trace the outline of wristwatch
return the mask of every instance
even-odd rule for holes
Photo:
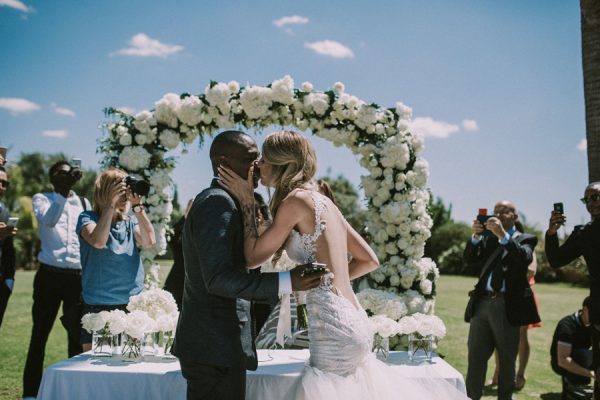
[[[141,205],[141,204],[137,204],[133,206],[132,209],[134,213],[139,213],[145,210],[144,206]]]

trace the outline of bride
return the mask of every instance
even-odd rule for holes
[[[350,281],[376,269],[379,263],[375,253],[364,240],[348,223],[330,199],[319,193],[318,187],[313,181],[317,168],[315,150],[309,140],[301,134],[291,131],[279,131],[266,136],[262,149],[262,158],[251,168],[246,181],[224,166],[219,167],[220,184],[240,201],[244,222],[244,251],[248,267],[258,267],[273,255],[274,264],[284,249],[292,260],[299,264],[315,262],[326,264],[331,273],[324,276],[321,285],[307,293],[307,306],[309,321],[310,360],[296,389],[295,399],[411,399],[466,398],[457,389],[441,379],[416,383],[400,376],[384,363],[376,359],[371,351],[373,335],[368,318],[353,292]],[[262,184],[275,189],[270,206],[274,219],[272,225],[259,236],[254,215],[253,174],[259,171]]]

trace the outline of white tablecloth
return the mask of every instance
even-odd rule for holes
[[[117,358],[95,358],[88,354],[83,354],[50,366],[46,369],[37,398],[41,400],[85,399],[186,399],[186,382],[181,373],[179,363],[176,359],[166,360],[154,358],[143,362],[133,363],[124,362]],[[274,400],[283,399],[300,376],[309,355],[309,350],[258,350],[259,368],[255,371],[248,371],[247,380],[247,399]],[[416,380],[434,377],[445,380],[464,393],[466,392],[462,375],[446,362],[437,356],[433,358],[432,363],[410,363],[406,352],[391,352],[387,361],[400,375]]]

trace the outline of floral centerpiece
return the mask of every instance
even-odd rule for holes
[[[92,334],[92,351],[94,355],[109,356],[113,354],[115,342],[114,337],[121,334],[125,329],[126,325],[125,312],[118,310],[102,311],[98,313],[89,313],[84,315],[81,320],[83,328]]]
[[[153,333],[156,329],[155,322],[145,311],[135,310],[127,314],[126,319],[127,323],[124,331],[125,335],[123,342],[122,356],[126,360],[130,360],[134,361],[140,359],[142,355],[142,348],[143,342],[147,334]]]
[[[443,338],[446,334],[446,328],[442,320],[438,317],[434,315],[427,315],[419,313],[414,314],[403,318],[399,321],[399,331],[401,334],[408,335],[408,350],[409,358],[413,359],[418,351],[423,350],[426,360],[431,360],[432,353],[438,340]]]
[[[375,315],[370,317],[369,317],[374,335],[373,346],[373,351],[375,351],[379,357],[385,360],[389,354],[389,338],[400,333],[400,327],[398,323],[392,319],[384,315]]]

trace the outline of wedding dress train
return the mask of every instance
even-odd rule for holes
[[[332,285],[330,276],[325,276],[321,285],[307,293],[307,306],[309,322],[310,359],[296,388],[295,398],[299,400],[368,399],[413,399],[417,400],[432,399],[467,399],[458,389],[440,377],[432,377],[426,379],[412,380],[401,376],[389,366],[376,358],[372,351],[373,334],[366,312],[339,293]],[[322,195],[313,192],[312,196],[315,206],[315,230],[313,234],[303,234],[293,231],[286,245],[286,252],[291,259],[298,263],[315,262],[316,241],[326,228],[326,222],[321,220],[322,213],[326,210],[327,204]]]

